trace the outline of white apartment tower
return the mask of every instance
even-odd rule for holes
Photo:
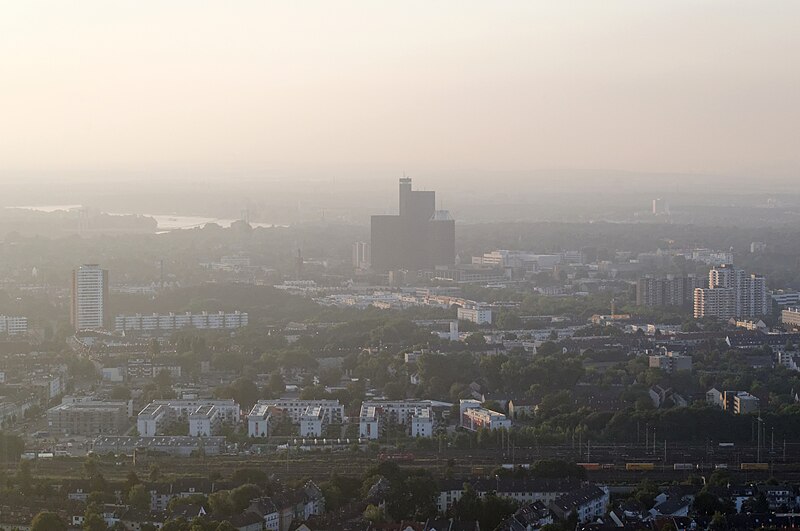
[[[710,269],[709,274],[709,288],[695,288],[694,297],[694,318],[702,318],[708,316],[713,316],[722,319],[754,317],[762,316],[770,312],[769,297],[766,286],[766,281],[763,276],[753,274],[749,275],[744,271],[728,265],[723,265]]]
[[[107,323],[108,281],[108,271],[100,268],[98,264],[86,264],[73,271],[72,280],[71,322],[75,330],[100,329],[105,327]]]

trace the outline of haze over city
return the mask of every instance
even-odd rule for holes
[[[800,508],[800,77],[800,3],[787,1],[624,0],[614,1],[187,1],[9,1],[0,10],[0,531],[712,531],[795,529]]]
[[[800,166],[798,139],[800,76],[800,36],[796,30],[800,7],[793,1],[674,2],[421,2],[181,2],[157,3],[88,1],[75,4],[44,1],[7,3],[0,23],[2,122],[0,126],[0,178],[10,183],[30,179],[124,180],[128,177],[186,181],[196,175],[220,175],[233,180],[393,176],[404,171],[437,177],[436,185],[464,174],[515,172],[517,182],[536,170],[609,170],[645,173],[726,175],[746,179],[796,176]],[[581,184],[578,173],[568,183]]]

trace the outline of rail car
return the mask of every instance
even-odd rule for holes
[[[378,460],[382,462],[386,461],[401,462],[413,462],[415,459],[415,455],[412,453],[406,452],[408,453],[380,453],[378,456]]]
[[[649,471],[654,470],[655,466],[654,463],[644,463],[636,462],[634,463],[626,463],[625,468],[628,471]]]
[[[769,470],[769,463],[746,463],[744,462],[740,464],[740,470]]]

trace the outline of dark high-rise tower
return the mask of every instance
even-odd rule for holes
[[[371,245],[373,269],[383,271],[394,269],[419,270],[441,265],[452,265],[455,260],[455,223],[446,211],[435,211],[435,191],[412,191],[411,178],[401,178],[399,184],[399,215],[371,216]]]

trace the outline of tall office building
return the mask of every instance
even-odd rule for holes
[[[759,317],[769,313],[770,307],[765,277],[753,274],[748,275],[744,270],[737,269],[730,265],[724,265],[710,269],[709,274],[708,288],[696,288],[694,296],[694,317],[698,318],[713,316],[722,319]]]
[[[98,264],[86,264],[73,271],[72,278],[72,289],[71,322],[75,330],[99,329],[104,328],[108,325],[108,311],[107,307],[108,295],[108,271],[100,268]]]
[[[389,215],[371,216],[371,256],[373,269],[380,271],[399,269],[418,270],[455,264],[455,222],[446,211],[436,211],[435,206],[435,192],[412,190],[411,178],[401,178],[399,184],[399,215]]]

